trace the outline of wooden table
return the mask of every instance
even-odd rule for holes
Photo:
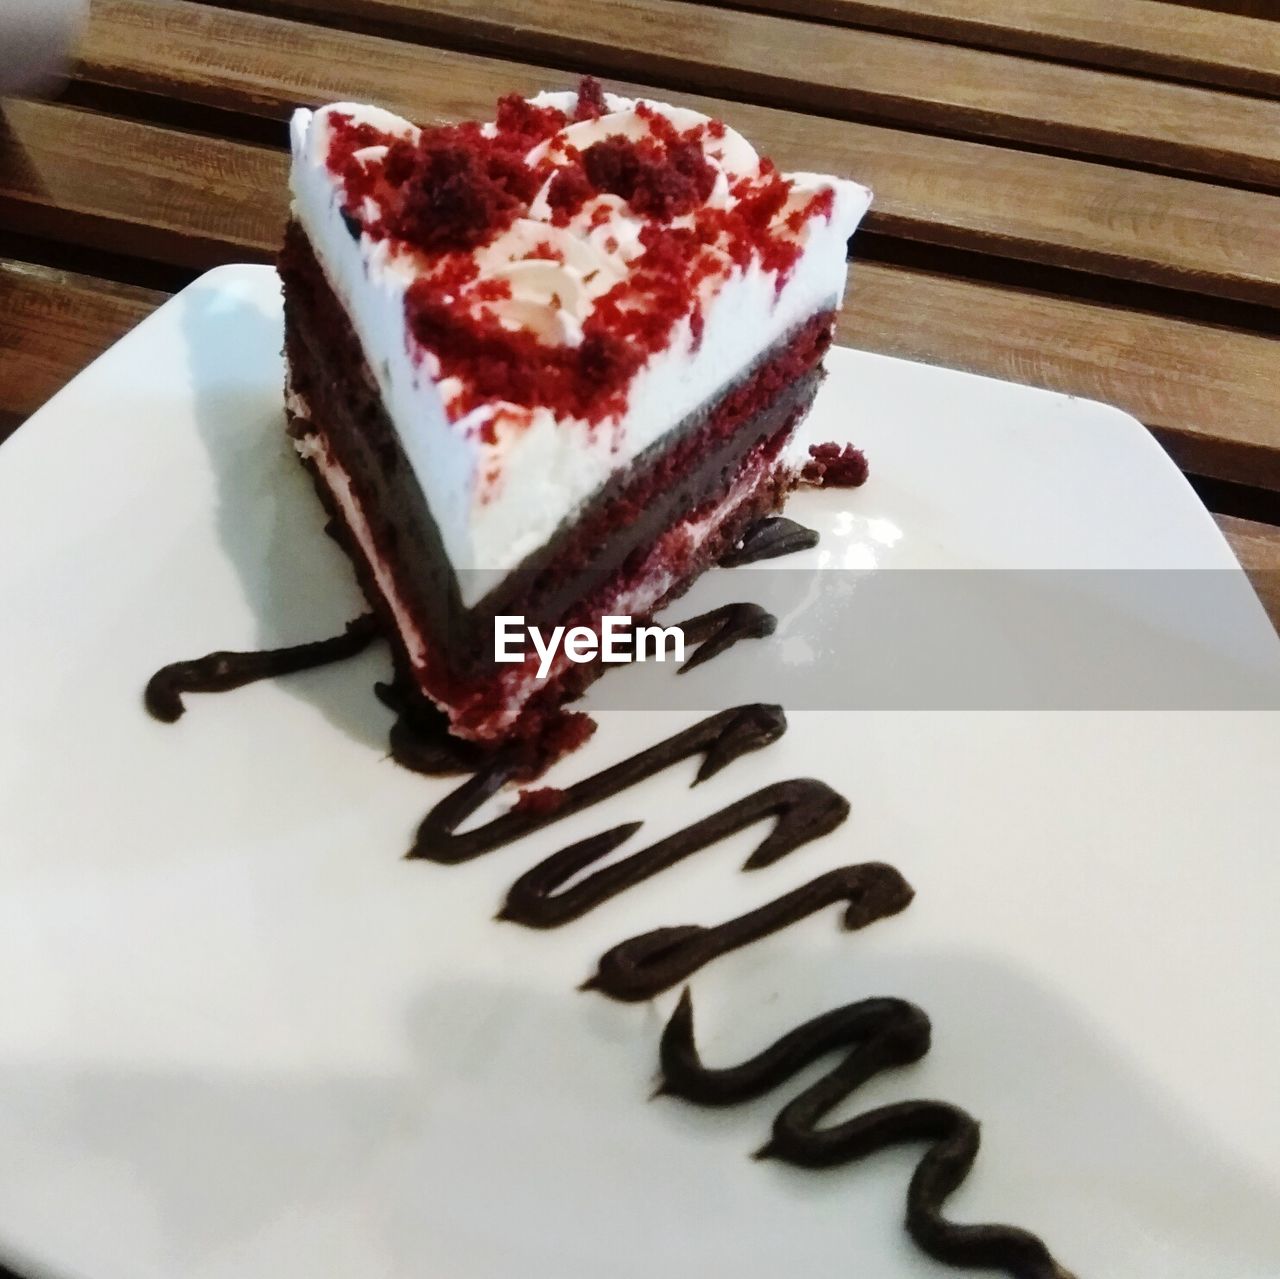
[[[1280,12],[1274,0],[432,0],[96,0],[70,83],[57,102],[8,101],[0,134],[0,440],[93,357],[199,272],[223,262],[271,260],[286,212],[286,118],[295,106],[344,97],[377,102],[424,123],[487,115],[499,94],[568,85],[582,72],[728,118],[784,167],[850,174],[875,188],[876,203],[857,241],[859,265],[840,328],[846,343],[1111,401],[1141,418],[1199,488],[1277,619],[1280,611],[1280,21],[1242,15]]]

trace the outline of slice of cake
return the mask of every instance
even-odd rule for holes
[[[563,653],[543,679],[535,652],[523,664],[495,661],[494,618],[514,615],[537,627],[598,626],[605,615],[645,617],[684,590],[758,519],[780,506],[798,474],[784,447],[813,399],[845,282],[847,242],[871,198],[861,185],[815,174],[782,174],[728,126],[692,111],[605,93],[590,79],[577,91],[501,100],[493,123],[421,128],[378,108],[342,103],[294,115],[291,218],[283,251],[290,430],[369,598],[392,639],[401,686],[445,713],[452,733],[482,743],[536,737],[590,676]]]

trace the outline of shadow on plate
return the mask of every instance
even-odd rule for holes
[[[754,1163],[745,1156],[761,1142],[773,1114],[814,1072],[754,1104],[712,1113],[672,1100],[649,1101],[660,1024],[670,1006],[623,1007],[568,990],[552,995],[513,985],[446,982],[429,986],[408,1013],[399,1065],[355,1074],[333,1067],[256,1074],[37,1065],[0,1074],[3,1202],[10,1221],[50,1223],[48,1255],[79,1264],[56,1278],[277,1275],[284,1258],[291,1273],[338,1279],[462,1272],[472,1279],[525,1274],[640,1276],[699,1273],[708,1257],[721,1273],[775,1275],[865,1257],[873,1272],[928,1277],[955,1273],[918,1258],[898,1231],[905,1184],[919,1151],[909,1147],[822,1174]],[[919,1066],[878,1076],[847,1103],[848,1112],[924,1094],[970,1106],[984,1121],[984,1145],[974,1172],[948,1209],[957,1220],[1006,1219],[1043,1232],[1064,1263],[1082,1275],[1182,1279],[1209,1274],[1246,1279],[1275,1275],[1280,1243],[1274,1188],[1176,1105],[1123,1042],[1107,1042],[1071,1004],[1002,964],[980,957],[940,953],[877,959],[875,972],[791,948],[769,967],[769,992],[695,979],[701,1050],[710,1064],[730,1064],[817,1010],[876,993],[915,996],[935,1017],[935,1051]],[[770,1229],[743,1228],[757,1212],[769,1213]]]
[[[345,557],[324,532],[325,517],[285,435],[279,355],[283,339],[278,304],[263,305],[260,290],[246,288],[243,276],[214,271],[183,294],[183,320],[198,430],[209,457],[218,488],[217,533],[257,619],[256,643],[265,648],[296,644],[339,633],[348,620],[368,610]],[[376,651],[333,668],[282,678],[279,687],[316,705],[337,728],[359,740],[385,750],[389,717],[373,696],[372,683],[389,675],[389,660],[381,644]],[[210,635],[208,651],[228,646],[222,636]]]

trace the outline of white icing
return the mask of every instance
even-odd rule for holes
[[[602,426],[556,416],[548,409],[493,404],[464,414],[451,408],[462,389],[456,378],[440,379],[436,358],[417,349],[405,327],[403,295],[418,273],[411,257],[364,233],[355,240],[344,222],[342,185],[327,168],[331,114],[339,111],[396,136],[415,137],[416,127],[378,108],[344,103],[293,115],[293,209],[352,321],[410,465],[425,495],[468,604],[547,541],[609,478],[729,383],[782,335],[818,310],[839,302],[846,275],[846,243],[869,204],[870,192],[853,182],[811,174],[787,175],[795,187],[781,219],[821,190],[834,191],[834,214],[812,216],[798,235],[803,251],[779,293],[775,276],[754,263],[744,271],[725,260],[729,277],[703,284],[703,333],[695,351],[688,319],[677,322],[667,347],[653,356],[631,382],[626,411],[619,420]],[[543,343],[577,345],[596,299],[626,276],[630,264],[643,250],[638,238],[643,224],[616,195],[596,196],[564,228],[551,226],[543,188],[524,217],[476,254],[482,279],[508,279],[512,298],[486,304],[503,325],[530,329]],[[704,151],[717,173],[709,204],[728,203],[733,181],[759,173],[758,156],[742,136],[727,128],[720,139],[707,138]],[[629,99],[605,95],[609,115],[570,125],[562,133],[579,148],[616,133],[636,137],[649,128]],[[683,131],[707,120],[696,112],[649,102]],[[564,262],[527,260],[528,252],[546,240],[563,254]],[[533,102],[573,112],[575,94],[540,94]],[[608,209],[607,222],[592,229],[589,224],[597,206]],[[385,148],[370,147],[359,158],[376,164]],[[476,428],[493,423],[490,441]],[[366,217],[378,216],[367,201]]]

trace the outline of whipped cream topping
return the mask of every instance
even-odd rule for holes
[[[531,138],[509,183],[506,151],[470,187],[439,185],[466,212],[484,195],[490,225],[463,218],[439,231],[454,207],[440,202],[425,209],[400,172],[410,163],[466,168],[468,156],[388,112],[349,103],[296,113],[292,122],[294,211],[358,335],[401,443],[429,504],[468,605],[547,541],[610,477],[711,398],[792,327],[841,299],[846,271],[846,244],[871,197],[856,183],[810,174],[777,175],[740,134],[694,111],[605,94],[587,119],[574,93],[543,93],[524,106],[544,136]],[[500,118],[463,136],[509,143],[516,133]]]

